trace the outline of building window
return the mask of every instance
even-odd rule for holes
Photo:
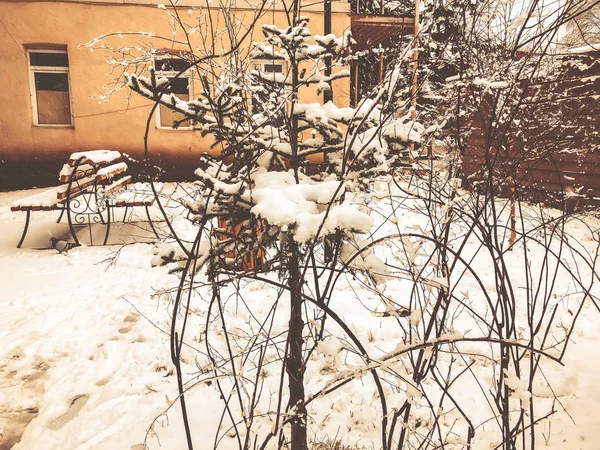
[[[28,50],[31,93],[32,97],[34,124],[44,126],[72,126],[72,121],[70,101],[68,54],[66,50],[33,50]]]
[[[178,98],[185,101],[189,101],[192,97],[192,79],[184,73],[176,78],[177,74],[183,70],[189,65],[188,61],[178,58],[161,58],[155,60],[155,68],[157,78],[165,77],[171,80],[169,87],[165,94],[173,94]],[[189,119],[185,120],[185,115],[172,110],[163,105],[159,105],[157,117],[157,127],[173,129],[174,123],[179,123],[178,129],[191,129],[192,125]]]
[[[284,73],[284,62],[282,61],[280,62],[276,60],[260,61],[262,60],[253,60],[253,66],[254,70],[261,71],[265,73]]]
[[[252,99],[252,114],[268,114],[268,110],[277,104],[282,101],[281,91],[281,84],[264,81],[263,84],[264,89],[253,92]],[[282,60],[253,60],[251,65],[253,70],[267,75],[268,77],[272,74],[280,74],[284,75],[286,72],[286,63]],[[273,126],[279,126],[283,125],[283,112],[281,112],[273,118]],[[272,76],[277,79],[276,75]]]

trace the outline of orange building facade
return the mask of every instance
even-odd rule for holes
[[[163,55],[190,48],[172,41],[186,42],[186,36],[179,30],[173,31],[174,10],[151,0],[57,1],[0,1],[0,81],[0,188],[6,189],[22,185],[51,184],[60,166],[72,152],[100,149],[118,150],[135,158],[143,157],[145,129],[153,104],[123,88],[106,97],[107,90],[119,85],[119,78],[124,70],[118,66],[119,54],[105,50],[104,46],[122,50],[129,57],[139,56],[152,49]],[[165,109],[149,122],[149,150],[154,159],[168,166],[189,167],[190,177],[200,153],[209,151],[210,141],[184,125],[176,130],[169,127],[172,120]],[[214,33],[208,31],[207,12],[205,0],[185,0],[178,3],[177,13],[187,26],[197,24],[196,37],[192,35],[192,45],[197,48],[214,45],[217,51],[227,50],[227,40],[220,37],[211,43],[212,36],[221,36],[226,22],[218,9],[211,9]],[[250,50],[252,42],[262,40],[261,24],[272,23],[282,27],[288,23],[280,2],[271,2],[258,17],[255,9],[240,1],[238,5],[225,13],[244,28],[257,20],[253,34],[244,41],[243,46]],[[339,36],[351,27],[350,4],[344,0],[332,0],[331,31]],[[308,16],[312,33],[324,35],[324,15],[322,2],[306,2],[301,15]],[[350,82],[347,78],[334,81],[334,102],[339,106],[349,105]],[[193,96],[197,81],[190,80],[189,85],[173,86],[183,98]],[[309,103],[320,99],[315,90],[299,100]],[[173,69],[168,62],[159,67],[154,60],[155,68],[167,71]],[[102,35],[105,39],[90,46],[85,45]]]

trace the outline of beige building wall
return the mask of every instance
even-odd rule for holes
[[[46,161],[64,161],[71,152],[98,149],[116,149],[138,158],[143,155],[143,139],[146,122],[153,104],[126,88],[114,93],[107,102],[98,97],[119,72],[106,63],[106,58],[117,56],[98,48],[103,45],[119,48],[138,47],[143,51],[152,48],[162,49],[171,47],[172,21],[167,10],[156,7],[157,2],[132,3],[127,0],[119,2],[110,0],[100,3],[73,1],[0,1],[0,14],[4,27],[0,26],[0,145],[0,158],[3,163]],[[70,94],[73,127],[58,126],[47,127],[34,125],[27,53],[27,48],[48,48],[54,46],[66,46],[69,62]],[[154,120],[150,124],[149,143],[150,153],[170,162],[179,161],[195,161],[200,153],[209,150],[210,141],[191,130],[158,129]],[[342,0],[334,1],[332,30],[339,36],[350,26],[349,4]],[[259,25],[276,22],[280,26],[286,23],[281,7],[268,7],[260,19],[252,39],[258,41],[264,39]],[[189,24],[196,22],[205,35],[210,35],[202,21],[195,19],[198,15],[206,15],[206,11],[188,2],[179,9],[182,19]],[[322,3],[302,11],[309,18],[312,34],[323,34]],[[346,107],[349,97],[349,81],[345,79],[334,83],[335,103]],[[247,24],[251,23],[255,12],[250,8],[239,8],[229,12]],[[100,36],[121,31],[122,36],[113,36],[95,45],[94,51],[82,45]],[[163,40],[154,37],[126,35],[134,31],[141,31],[168,38]],[[300,100],[306,102],[317,101],[316,91]],[[186,37],[179,32],[174,39],[183,41]],[[224,22],[221,17],[214,26],[222,27]],[[197,38],[193,44],[199,46],[201,39]],[[225,44],[219,40],[217,47]],[[198,0],[195,5],[206,3]]]

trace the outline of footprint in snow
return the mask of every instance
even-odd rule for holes
[[[118,330],[119,333],[124,334],[130,332],[133,328],[135,324],[139,319],[139,315],[137,314],[131,313],[124,319],[125,325]]]
[[[17,410],[5,411],[0,412],[0,429],[3,429],[0,433],[0,450],[9,450],[19,442],[26,428],[29,424],[38,414],[38,407],[32,407]]]
[[[111,379],[109,376],[102,378],[95,382],[96,386],[103,386],[107,384],[110,380]]]
[[[71,420],[77,416],[79,412],[87,402],[89,399],[89,394],[84,394],[82,395],[78,395],[74,397],[70,400],[70,404],[68,409],[65,413],[61,415],[49,422],[48,428],[53,430],[57,430],[61,428]]]
[[[47,376],[46,371],[51,367],[45,360],[39,360],[33,364],[18,349],[6,358],[6,364],[0,365],[0,390],[9,394],[18,390],[18,395],[12,396],[21,400],[13,404],[9,401],[4,405],[0,405],[0,450],[8,450],[18,443],[30,422],[38,416],[38,404],[37,399],[41,398],[45,390],[44,385]]]

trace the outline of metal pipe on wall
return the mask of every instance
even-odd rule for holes
[[[331,0],[324,0],[324,35],[332,34],[332,9]],[[325,76],[329,77],[332,73],[332,57],[325,57]],[[333,101],[333,88],[330,82],[330,89],[323,92],[324,98],[324,102]]]
[[[418,42],[419,27],[420,9],[420,0],[415,0],[415,8],[414,31],[414,47],[415,45],[413,56],[413,74],[411,94],[411,120],[416,121],[417,96],[418,78],[418,63],[419,59]],[[411,143],[410,146],[411,151],[415,150],[414,149],[414,143]]]

